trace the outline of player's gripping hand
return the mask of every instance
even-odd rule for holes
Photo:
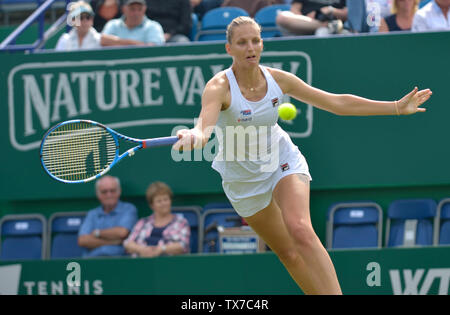
[[[201,134],[201,132],[194,128],[192,129],[182,129],[178,131],[176,135],[179,139],[173,146],[172,149],[174,150],[183,151],[187,151],[192,150],[195,148],[201,148],[202,139]]]

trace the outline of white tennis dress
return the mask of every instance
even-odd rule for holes
[[[280,88],[266,67],[259,65],[267,82],[267,94],[260,100],[255,102],[248,100],[242,95],[231,67],[225,71],[230,85],[231,103],[227,110],[221,111],[216,126],[216,134],[219,144],[218,152],[212,164],[213,168],[221,174],[224,192],[239,215],[243,217],[247,217],[252,215],[268,206],[272,197],[272,192],[279,180],[285,176],[292,174],[304,174],[311,178],[306,160],[297,147],[293,143],[287,133],[277,124],[278,116],[278,108],[283,98],[283,94]]]

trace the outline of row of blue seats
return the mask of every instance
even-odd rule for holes
[[[39,214],[13,215],[6,215],[0,221],[0,260],[43,259],[66,258],[82,257],[82,249],[77,244],[78,232],[87,212],[56,212],[47,221],[43,215]],[[204,207],[194,206],[173,207],[173,213],[184,216],[189,222],[191,229],[191,236],[190,241],[191,253],[212,252],[219,252],[218,239],[218,226],[229,227],[240,226],[242,222],[240,218],[229,203],[212,203]]]
[[[202,21],[199,23],[197,16],[193,13],[193,19],[191,35],[191,40],[200,41],[226,40],[226,29],[229,23],[235,18],[241,16],[249,16],[248,12],[241,8],[235,7],[220,7],[208,11],[203,17]],[[290,10],[290,5],[279,4],[263,7],[255,14],[254,18],[262,27],[261,37],[263,38],[280,37],[281,33],[276,23],[276,16],[278,11]]]
[[[388,207],[385,228],[385,247],[403,247],[450,245],[450,198],[445,198],[438,203],[432,199],[401,199],[393,201]],[[383,217],[383,210],[377,203],[370,201],[355,201],[332,204],[328,210],[326,241],[328,249],[358,248],[382,248]]]

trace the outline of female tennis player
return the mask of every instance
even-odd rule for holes
[[[184,129],[177,132],[179,139],[173,146],[173,150],[188,150],[206,145],[215,126],[223,134],[219,139],[219,151],[211,166],[221,174],[223,189],[234,208],[277,255],[290,274],[305,294],[342,294],[338,279],[331,259],[313,229],[310,217],[309,200],[311,178],[306,160],[291,140],[287,133],[278,126],[277,102],[286,94],[303,102],[338,115],[404,115],[426,111],[420,107],[432,94],[429,89],[419,91],[416,87],[408,94],[398,101],[375,101],[348,94],[332,94],[310,86],[293,74],[280,70],[259,65],[263,44],[260,34],[262,28],[250,17],[238,17],[228,25],[226,51],[234,59],[230,68],[218,73],[207,83],[202,96],[202,107],[197,124],[193,129]],[[267,159],[236,159],[236,153],[243,148],[235,150],[227,144],[231,138],[226,134],[238,130],[239,126],[245,127],[253,126],[257,136],[244,145],[245,157],[251,156],[250,148],[254,145],[253,141],[267,142],[267,152],[275,156],[277,163],[275,168],[263,167]]]

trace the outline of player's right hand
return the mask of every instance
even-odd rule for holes
[[[196,135],[194,129],[180,129],[182,130],[178,130],[176,135],[179,139],[172,147],[173,150],[184,151],[193,150],[197,136]]]

